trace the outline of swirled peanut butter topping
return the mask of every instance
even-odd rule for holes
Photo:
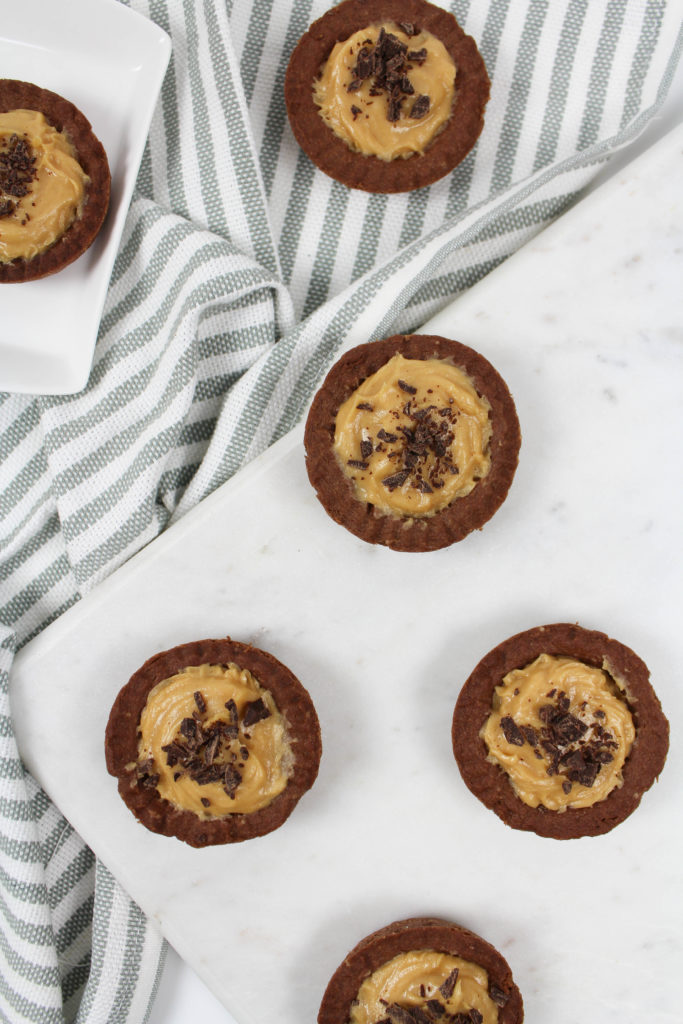
[[[488,402],[478,394],[472,382],[464,372],[448,362],[437,359],[409,359],[397,354],[361,384],[340,408],[335,421],[334,449],[343,471],[352,479],[358,500],[371,503],[385,513],[420,517],[434,514],[471,491],[490,470],[489,442],[491,433]]]
[[[233,814],[253,812],[267,806],[286,786],[294,762],[285,722],[270,692],[262,687],[249,671],[231,664],[227,666],[209,665],[191,666],[157,684],[150,692],[141,716],[137,775],[141,784],[155,787],[161,796],[176,806],[208,819]]]
[[[58,131],[47,122],[43,114],[37,111],[18,109],[0,114],[0,262],[8,262],[18,258],[29,259],[48,248],[64,234],[81,212],[88,178],[79,164],[73,147],[64,133]]]
[[[570,658],[542,654],[531,664],[508,673],[494,692],[493,710],[481,732],[489,752],[488,757],[507,773],[518,797],[530,807],[542,806],[558,811],[595,805],[623,783],[622,770],[635,738],[634,721],[622,691],[606,666],[600,669]]]
[[[455,94],[455,64],[442,42],[426,30],[414,34],[413,26],[385,23],[360,30],[344,41],[336,44],[313,85],[314,99],[326,124],[355,151],[389,161],[423,153],[449,120],[452,112]]]
[[[501,991],[489,986],[488,973],[483,967],[460,957],[431,950],[417,950],[400,954],[373,971],[362,983],[356,999],[352,1005],[348,1024],[426,1024],[435,1020],[443,1024],[498,1024],[498,1007],[505,1004],[506,998]]]

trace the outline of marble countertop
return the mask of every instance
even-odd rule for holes
[[[604,1024],[635,1020],[646,1011],[653,1024],[672,1024],[677,1015],[676,979],[683,950],[680,866],[683,832],[668,810],[680,794],[683,699],[676,681],[682,592],[680,555],[683,365],[679,264],[683,250],[683,127],[657,141],[651,132],[613,165],[600,188],[424,327],[480,348],[504,375],[517,402],[524,437],[520,467],[508,500],[484,530],[443,553],[412,557],[367,547],[328,521],[307,487],[296,430],[37,638],[17,659],[12,692],[20,749],[30,769],[176,947],[150,1018],[151,1024],[231,1021],[228,1005],[240,1024],[295,1024],[313,1018],[326,978],[357,939],[395,917],[437,912],[459,919],[499,946],[511,963],[531,1020],[571,1024],[599,1008]],[[254,640],[289,664],[313,693],[321,716],[325,748],[321,777],[285,829],[239,849],[196,851],[164,844],[164,857],[185,880],[174,892],[154,874],[162,840],[130,821],[102,768],[100,735],[119,679],[162,645],[229,630],[236,638]],[[491,646],[520,629],[563,618],[604,630],[632,646],[647,662],[674,731],[668,767],[635,815],[606,837],[560,844],[508,830],[464,790],[441,732],[465,675]],[[95,764],[91,795],[77,797],[55,720],[69,729],[65,704],[74,688],[73,635],[114,617],[118,636],[109,676],[78,705],[93,724]],[[379,598],[390,605],[406,578],[415,581],[418,558],[422,603],[406,612],[413,636],[428,656],[395,650],[396,620],[390,616],[364,644],[353,611],[360,579],[373,572]],[[353,712],[361,701],[385,717],[385,733],[372,739],[377,784],[368,787],[373,816],[354,799],[365,778],[363,722]],[[204,608],[192,586],[181,601],[171,586],[190,557],[218,567],[220,578]],[[412,659],[410,685],[398,691],[411,710],[426,709],[426,725],[410,732],[401,705],[387,709],[389,689],[404,673],[405,658]],[[280,1013],[253,998],[264,965],[281,994]],[[278,523],[267,508],[256,521],[247,512],[256,488],[264,488],[282,508]],[[211,945],[195,942],[187,923],[197,905],[207,909]],[[383,836],[412,823],[400,859],[383,857]],[[677,86],[654,135],[682,119],[683,91]],[[258,904],[225,885],[226,872],[240,885],[258,876],[264,895]],[[244,539],[244,552],[228,553],[222,538],[233,524]],[[396,755],[401,733],[421,754],[414,764]],[[503,853],[515,886],[493,891]],[[74,675],[87,675],[97,654],[83,645]],[[294,916],[289,889],[311,894]],[[146,601],[145,635],[130,602]],[[337,573],[336,590],[328,588],[329,573],[311,575],[322,564]],[[49,659],[52,699],[38,671]],[[550,898],[560,891],[565,909],[561,922]],[[429,825],[431,845],[426,861],[420,831]],[[216,880],[224,905],[211,911]]]

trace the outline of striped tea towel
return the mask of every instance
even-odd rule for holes
[[[91,378],[83,393],[65,398],[0,395],[2,617],[0,629],[0,1017],[4,1021],[111,1023],[144,1021],[158,981],[165,946],[157,933],[23,769],[16,748],[7,696],[13,653],[150,540],[296,423],[339,346],[414,329],[569,207],[609,155],[636,137],[662,104],[681,50],[681,0],[442,0],[480,47],[493,82],[484,131],[473,151],[449,177],[414,194],[386,196],[353,192],[319,173],[293,141],[283,103],[283,79],[289,54],[307,25],[331,5],[327,0],[132,0],[130,5],[168,30],[174,47],[104,308]]]

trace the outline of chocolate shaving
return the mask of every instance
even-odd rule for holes
[[[402,470],[383,479],[382,483],[388,490],[392,491],[403,485],[409,476],[409,470]]]
[[[459,970],[457,967],[452,970],[448,976],[439,987],[439,992],[446,1001],[452,997],[459,974]]]
[[[400,389],[409,394],[413,395],[417,393],[417,388],[411,385],[403,380],[399,379],[397,383]]]
[[[372,97],[387,93],[386,117],[389,122],[396,123],[400,118],[404,97],[414,95],[415,90],[409,76],[410,62],[423,64],[427,57],[427,49],[409,51],[407,46],[393,33],[389,33],[382,27],[374,46],[368,41],[358,52],[355,65],[351,70],[351,79],[347,86],[348,92],[357,92],[364,81],[371,81],[369,92]],[[422,118],[429,110],[429,96],[419,96],[408,115],[412,118]],[[407,23],[403,27],[409,37],[415,34],[414,25]],[[353,104],[351,111],[355,120],[360,109]]]
[[[272,714],[266,706],[262,698],[256,700],[245,705],[242,722],[243,728],[248,728],[260,721],[267,718]]]
[[[420,119],[424,117],[429,113],[430,107],[430,99],[428,95],[422,94],[414,102],[409,115],[413,119]]]
[[[491,983],[489,987],[489,995],[492,1001],[500,1008],[501,1008],[507,1004],[509,997],[507,993],[495,984]]]
[[[4,137],[0,151],[0,217],[10,216],[15,210],[18,204],[14,200],[21,199],[30,193],[33,181],[38,177],[35,167],[36,158],[30,145],[26,139],[13,134],[9,138]]]
[[[509,716],[501,717],[500,725],[507,741],[518,746],[528,744],[533,747],[535,756],[539,758],[545,757],[547,774],[563,776],[562,789],[568,796],[574,782],[588,788],[592,787],[603,764],[609,764],[614,758],[612,751],[618,745],[611,734],[600,724],[605,714],[596,712],[591,723],[587,723],[570,712],[570,700],[564,692],[553,689],[545,696],[554,698],[552,703],[542,705],[537,713],[543,724],[540,733],[528,724],[519,725]]]
[[[505,737],[506,741],[514,745],[523,746],[525,742],[525,738],[514,720],[511,716],[505,716],[501,718],[500,724]]]

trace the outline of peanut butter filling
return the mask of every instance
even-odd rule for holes
[[[150,692],[140,718],[137,774],[140,784],[155,787],[162,798],[205,819],[256,811],[268,805],[285,788],[293,766],[293,757],[285,722],[270,692],[262,688],[250,672],[234,664],[226,666],[210,665],[191,666],[156,685]]]
[[[469,493],[490,470],[489,442],[491,434],[488,402],[478,394],[470,378],[451,363],[437,359],[407,359],[398,353],[361,384],[340,408],[335,421],[334,449],[343,471],[352,479],[358,500],[371,503],[385,513],[418,517],[432,515]]]
[[[452,1021],[457,1014],[468,1014],[463,1019],[472,1024],[498,1024],[498,1006],[504,1004],[504,997],[494,989],[490,991],[487,971],[483,967],[456,956],[431,950],[416,950],[398,955],[375,970],[361,984],[357,998],[352,1005],[348,1024],[398,1024],[417,1019],[404,1012],[421,1009],[425,1021]]]
[[[623,784],[622,770],[635,738],[635,727],[631,713],[618,681],[610,675],[606,666],[600,669],[570,658],[542,654],[525,668],[510,671],[495,690],[492,711],[482,731],[489,758],[506,772],[518,797],[531,808],[541,806],[561,812],[569,808],[589,807],[606,798],[611,791]]]
[[[65,134],[50,126],[41,112],[23,109],[0,113],[0,263],[20,258],[27,260],[48,248],[62,236],[81,212],[88,178],[78,162],[75,151]]]
[[[449,120],[454,105],[456,68],[453,60],[440,40],[427,31],[411,34],[412,27],[385,23],[360,30],[344,41],[336,44],[313,85],[314,99],[326,124],[353,150],[388,161],[423,153]]]

